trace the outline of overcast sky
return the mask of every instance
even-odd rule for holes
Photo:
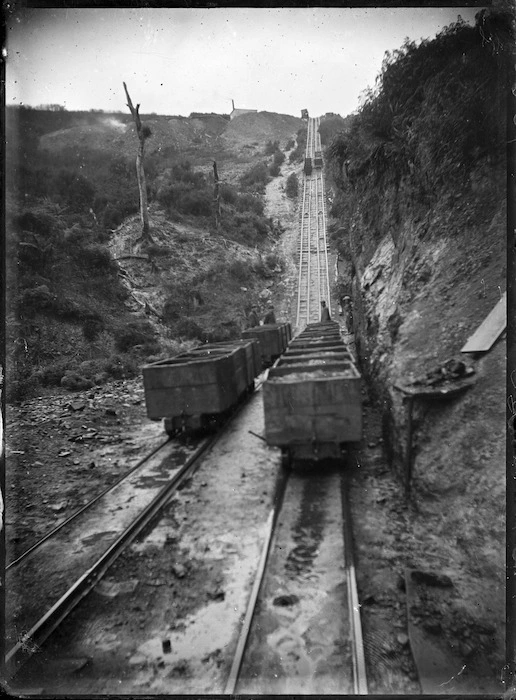
[[[460,16],[472,24],[478,8],[314,8],[110,9],[25,9],[7,21],[7,104],[38,104],[60,103],[70,110],[102,109],[127,112],[122,82],[126,80],[133,102],[141,103],[141,113],[178,114],[187,116],[192,111],[230,113],[232,97],[237,108],[250,108],[300,116],[300,109],[307,108],[312,116],[335,112],[345,116],[358,107],[361,93],[375,82],[385,51],[399,48],[406,37],[416,41],[431,37]]]

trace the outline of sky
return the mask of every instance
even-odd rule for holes
[[[332,112],[345,116],[358,108],[363,91],[373,86],[386,51],[398,49],[407,37],[417,42],[434,36],[459,16],[471,24],[480,7],[472,8],[215,8],[153,8],[23,9],[7,19],[6,104],[62,104],[69,110],[128,111],[122,82],[126,81],[133,103],[140,103],[141,114],[189,115],[193,111],[231,113],[233,99],[236,107],[300,116],[300,111],[306,107],[312,117]]]

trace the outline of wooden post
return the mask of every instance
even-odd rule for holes
[[[214,195],[215,217],[215,223],[217,230],[220,225],[220,197],[219,180],[216,161],[213,161],[214,179]]]
[[[139,145],[136,158],[136,167],[140,200],[140,211],[142,226],[142,239],[148,242],[153,242],[149,229],[148,206],[145,174],[143,164],[145,139],[148,135],[142,127],[139,111],[140,105],[138,104],[134,107],[125,82],[123,84],[127,99],[127,105],[131,112],[136,128],[139,141]]]

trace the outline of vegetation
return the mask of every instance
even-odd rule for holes
[[[111,379],[137,375],[142,361],[168,349],[179,349],[183,339],[221,339],[237,334],[256,285],[271,273],[267,262],[250,257],[227,260],[227,255],[215,255],[205,270],[192,280],[187,276],[168,295],[161,324],[151,323],[133,297],[108,246],[118,226],[132,227],[125,219],[138,213],[139,193],[134,158],[134,146],[106,149],[84,137],[84,125],[105,139],[133,127],[130,114],[73,113],[51,106],[51,110],[23,108],[8,108],[6,126],[9,148],[6,201],[7,249],[7,289],[8,401],[22,400],[47,387],[61,387],[73,390],[87,388]],[[264,214],[263,190],[270,178],[266,163],[260,163],[243,176],[241,186],[220,184],[220,228],[214,226],[213,192],[214,182],[211,169],[198,170],[189,160],[179,157],[177,148],[168,146],[145,154],[146,191],[151,207],[160,205],[170,222],[180,222],[219,240],[222,251],[232,241],[263,252],[281,231]],[[180,257],[178,246],[194,252],[190,236],[179,233],[174,245],[161,236],[143,250],[156,275],[170,268],[168,286],[172,285]],[[208,115],[206,128],[215,133],[220,127],[220,115]],[[224,163],[230,156],[222,150],[212,150],[208,156]],[[102,132],[103,119],[116,119],[116,128]],[[273,161],[283,157],[276,142],[271,142]],[[239,307],[246,289],[245,302],[235,318],[235,299]],[[194,155],[191,143],[181,151]],[[196,293],[203,296],[206,302],[198,305]],[[157,319],[153,308],[148,318]],[[139,309],[136,314],[127,308]]]
[[[460,20],[446,28],[433,40],[424,40],[419,45],[407,40],[399,50],[386,54],[374,89],[369,90],[359,112],[346,122],[346,129],[333,138],[328,148],[329,169],[338,192],[333,210],[348,231],[358,219],[369,230],[372,242],[391,229],[395,237],[395,228],[400,219],[402,206],[408,206],[423,216],[429,205],[447,194],[452,189],[469,188],[471,170],[483,163],[500,163],[504,157],[504,119],[506,86],[500,80],[500,74],[507,73],[511,46],[508,15],[493,11],[480,11],[474,28]],[[406,188],[411,191],[410,200],[406,200]]]
[[[298,130],[296,139],[297,143],[296,148],[290,152],[289,161],[291,163],[301,162],[304,158],[306,149],[307,135],[307,126],[305,125]]]
[[[286,184],[286,195],[290,198],[295,199],[298,195],[299,186],[298,182],[298,178],[295,173],[291,173],[287,179]]]

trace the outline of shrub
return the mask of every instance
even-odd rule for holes
[[[280,166],[274,163],[269,166],[268,172],[272,177],[276,177],[279,176],[280,172]]]
[[[139,321],[133,321],[115,330],[114,336],[116,348],[121,352],[125,352],[137,345],[145,345],[155,343],[156,333],[149,321],[141,320]]]
[[[299,188],[297,174],[293,173],[287,178],[286,185],[286,194],[288,197],[293,199],[297,197]]]
[[[99,244],[93,244],[77,249],[76,255],[81,261],[84,268],[95,275],[99,275],[115,271],[117,268],[115,261],[113,259],[109,250],[106,246]]]
[[[239,199],[238,193],[235,187],[225,183],[220,184],[220,196],[222,201],[226,203],[231,205],[236,206]]]
[[[249,193],[245,193],[238,196],[237,205],[237,211],[243,213],[253,213],[260,217],[263,216],[264,210],[264,203],[262,197]]]
[[[55,294],[51,293],[46,285],[42,285],[31,289],[27,289],[23,291],[19,298],[19,308],[21,313],[28,315],[32,315],[38,311],[57,309],[57,298]]]
[[[175,327],[175,331],[177,335],[185,338],[196,339],[203,341],[206,339],[206,334],[200,326],[193,320],[189,318],[183,318],[177,322]]]
[[[82,327],[83,334],[85,339],[89,341],[93,341],[97,339],[104,329],[105,328],[103,319],[97,314],[91,314],[86,317],[83,322]]]
[[[127,355],[123,356],[116,354],[107,359],[103,365],[103,369],[107,374],[115,379],[122,379],[131,378],[140,375],[140,367],[133,357]]]
[[[240,183],[242,187],[251,190],[262,192],[269,180],[266,163],[257,163],[246,173],[240,178]]]
[[[279,150],[279,141],[274,141],[269,140],[266,145],[264,149],[264,154],[267,155],[273,155],[275,152]]]
[[[278,150],[274,155],[273,161],[275,165],[281,166],[285,160],[285,154],[281,151]]]
[[[51,386],[60,386],[63,377],[69,369],[69,362],[66,360],[59,360],[50,364],[36,372],[35,377],[40,381],[41,385],[46,387]]]

